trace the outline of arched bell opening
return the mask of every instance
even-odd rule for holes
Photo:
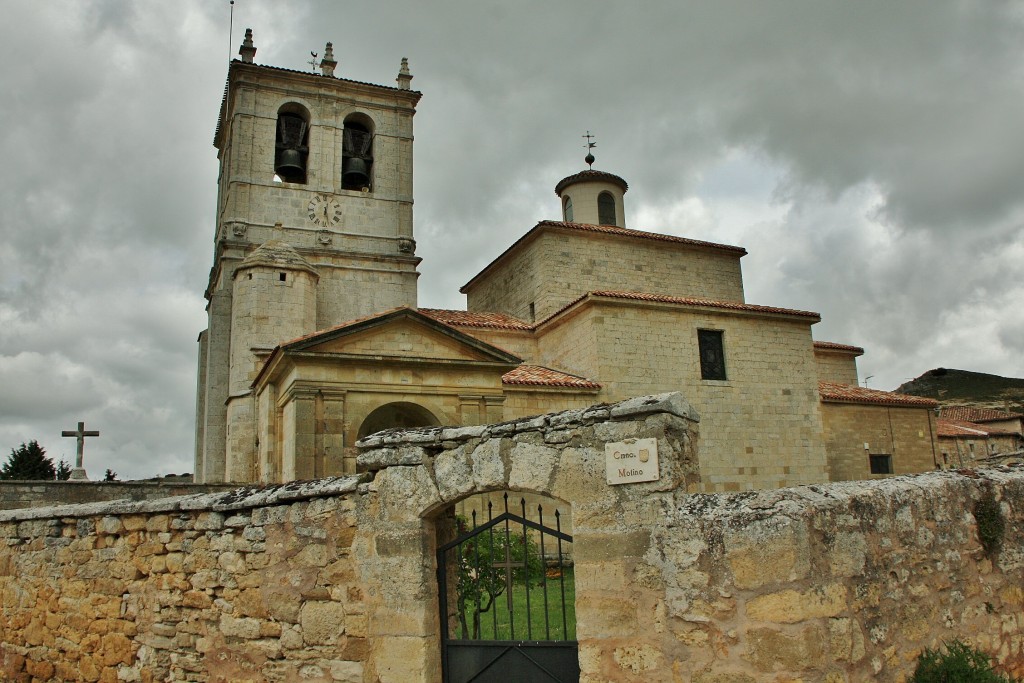
[[[428,410],[412,402],[395,402],[383,405],[372,411],[363,421],[358,430],[358,439],[382,430],[396,428],[409,428],[435,426],[440,426],[440,421]]]
[[[373,142],[374,136],[374,128],[372,120],[364,114],[354,113],[345,118],[343,125],[343,154],[341,176],[341,186],[343,190],[372,191],[372,170],[374,158]]]
[[[275,159],[274,163],[275,179],[285,182],[305,184],[307,180],[307,172],[309,141],[309,113],[302,107],[292,102],[281,107],[278,113],[275,144]]]

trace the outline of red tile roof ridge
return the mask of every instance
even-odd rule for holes
[[[542,320],[535,325],[536,328],[589,297],[600,297],[664,303],[762,313],[770,313],[814,318],[820,320],[820,315],[814,312],[765,306],[736,302],[648,293],[611,290],[598,290],[588,292],[571,301]]]
[[[336,325],[316,331],[279,343],[277,348],[282,348],[328,333],[341,330],[347,327],[402,310],[416,310],[406,306],[398,306],[368,315],[348,320]]]
[[[1024,418],[1024,414],[1014,413],[988,408],[977,408],[970,406],[943,406],[941,410],[940,417],[944,419],[977,423],[979,422],[1007,420]]]
[[[466,327],[528,331],[533,329],[533,325],[508,314],[492,312],[473,312],[461,310],[447,309],[419,308],[419,312],[438,321],[449,325]]]
[[[838,383],[821,381],[819,385],[819,395],[823,401],[843,402],[930,408],[938,407],[938,402],[933,399],[896,393],[863,387]]]
[[[981,425],[967,421],[939,419],[937,421],[937,432],[938,436],[954,437],[957,436],[987,436],[992,432]]]
[[[620,227],[612,225],[598,225],[563,221],[543,220],[538,223],[538,226],[545,225],[587,232],[593,232],[684,244],[730,251],[743,254],[749,253],[742,247],[718,243],[673,235]]]
[[[860,355],[864,355],[864,349],[861,347],[833,342],[821,341],[814,341],[813,344],[815,349],[827,350],[844,351]]]
[[[537,365],[523,364],[512,370],[502,376],[502,383],[510,385],[553,386],[592,389],[600,389],[602,385],[582,377],[543,366]]]

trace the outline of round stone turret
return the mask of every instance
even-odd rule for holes
[[[290,245],[282,241],[270,240],[261,245],[244,259],[234,273],[230,347],[231,365],[231,395],[247,392],[262,359],[277,344],[315,331],[318,271]]]
[[[626,181],[617,175],[592,169],[582,171],[562,179],[555,187],[555,193],[561,200],[563,221],[599,225],[611,225],[619,227],[626,227],[623,197],[628,188]]]

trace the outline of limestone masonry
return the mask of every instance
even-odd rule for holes
[[[413,119],[422,94],[411,89],[412,73],[403,59],[394,88],[337,77],[334,59],[322,61],[319,74],[258,65],[251,30],[228,72],[214,140],[220,166],[211,273],[206,288],[208,327],[199,336],[195,473],[197,483],[271,483],[356,473],[357,440],[386,428],[484,424],[662,392],[682,391],[700,413],[705,447],[699,489],[706,492],[764,489],[837,480],[875,478],[946,468],[954,463],[939,456],[932,400],[909,404],[896,394],[875,391],[870,397],[843,388],[859,388],[856,361],[863,348],[814,340],[817,313],[749,303],[743,284],[742,247],[629,228],[625,178],[588,167],[554,183],[560,220],[543,220],[524,232],[463,286],[467,310],[418,309],[413,210]]]
[[[441,680],[435,547],[452,529],[451,507],[470,496],[504,489],[544,497],[572,512],[577,632],[582,681],[813,682],[904,681],[921,649],[959,636],[997,657],[1006,671],[1024,675],[1024,469],[1008,467],[730,494],[690,494],[700,474],[698,416],[679,394],[665,394],[492,425],[385,432],[363,440],[359,459],[362,474],[205,495],[0,512],[0,673],[4,680],[426,682]],[[611,486],[605,482],[605,445],[653,438],[660,458],[659,481]],[[984,550],[973,511],[988,496],[1005,522],[1000,549]]]

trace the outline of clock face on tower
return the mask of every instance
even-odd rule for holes
[[[309,203],[307,212],[309,220],[312,224],[322,227],[333,227],[338,225],[341,221],[342,211],[340,202],[335,198],[327,194],[316,193]]]

